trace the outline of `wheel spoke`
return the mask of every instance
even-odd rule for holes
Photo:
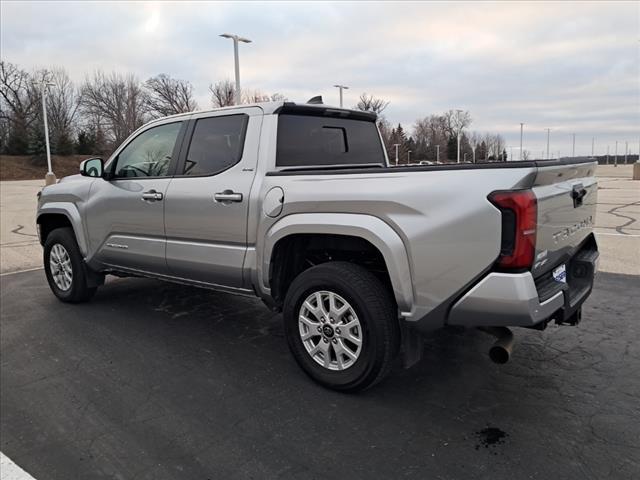
[[[310,329],[314,329],[315,330],[320,324],[319,322],[315,322],[308,318],[303,315],[299,315],[299,322],[304,324],[305,325]]]
[[[325,318],[329,316],[329,313],[325,308],[323,300],[322,295],[319,291],[315,295],[315,296],[319,311]]]
[[[358,337],[354,335],[349,331],[344,329],[342,329],[340,334],[338,334],[338,336],[356,345],[356,346],[360,346],[362,344],[362,340]]]
[[[345,345],[341,339],[338,339],[338,341],[336,345],[340,347],[336,348],[336,352],[340,352],[348,357],[353,361],[357,360],[357,356]]]
[[[311,339],[311,338],[321,336],[321,334],[315,329],[311,329],[311,328],[305,333],[301,333],[301,339],[304,341]]]

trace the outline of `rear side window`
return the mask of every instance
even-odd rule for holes
[[[378,164],[384,166],[385,162],[381,141],[375,123],[363,120],[302,115],[280,114],[278,121],[276,167],[286,167]]]
[[[229,116],[211,117],[197,120],[194,129],[182,174],[196,176],[213,175],[221,172],[238,163],[242,156],[244,141],[248,119],[248,115],[231,115]]]

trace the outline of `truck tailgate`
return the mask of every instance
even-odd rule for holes
[[[559,162],[538,162],[538,170],[532,190],[536,194],[538,207],[536,249],[532,274],[536,277],[556,267],[573,254],[576,250],[592,232],[595,219],[597,192],[597,182],[595,176],[596,162],[577,162],[573,163]]]

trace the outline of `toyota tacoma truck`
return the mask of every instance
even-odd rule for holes
[[[506,362],[514,339],[508,327],[543,329],[550,322],[575,326],[581,318],[581,306],[592,289],[599,254],[593,232],[597,190],[594,161],[572,159],[474,164],[448,164],[390,167],[374,114],[314,104],[278,102],[182,114],[152,121],[134,132],[106,162],[95,157],[81,163],[80,172],[40,191],[36,222],[44,253],[44,268],[51,291],[63,302],[89,301],[107,275],[148,277],[261,298],[268,307],[282,313],[287,342],[296,361],[311,378],[329,388],[353,392],[373,385],[386,376],[399,352],[406,367],[420,359],[423,333],[446,326],[482,328],[498,338],[489,353],[495,362]]]

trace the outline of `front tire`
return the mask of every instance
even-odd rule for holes
[[[98,288],[88,286],[87,272],[82,255],[76,241],[74,233],[70,227],[55,229],[47,236],[44,247],[44,267],[48,283],[55,296],[63,302],[78,303],[90,300]]]
[[[346,262],[328,262],[305,270],[292,282],[285,299],[283,311],[286,337],[291,351],[300,367],[313,379],[324,386],[335,390],[353,392],[366,389],[381,381],[390,371],[398,349],[400,336],[397,309],[390,292],[376,276],[359,265]]]

